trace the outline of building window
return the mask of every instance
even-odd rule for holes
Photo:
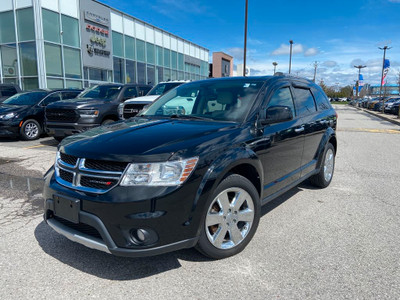
[[[136,61],[126,60],[126,83],[135,83],[136,81],[136,75],[135,77],[136,69]]]
[[[35,40],[35,30],[34,32],[35,25],[33,15],[33,9],[31,8],[27,8],[23,9],[17,10],[17,20],[18,36],[18,40],[21,41]]]
[[[23,78],[22,81],[22,89],[26,91],[36,89],[39,87],[38,82],[38,78]]]
[[[14,16],[14,15],[13,11],[10,11],[6,12],[0,13],[0,43],[13,43],[16,41],[15,38]]]
[[[21,65],[21,70],[22,76],[37,76],[37,62],[36,49],[36,45],[33,41],[28,43],[23,43],[19,44],[20,55]]]
[[[163,48],[158,46],[156,46],[156,64],[160,66],[164,65],[163,64]]]
[[[134,38],[127,36],[125,36],[125,57],[129,59],[135,60],[135,42]]]
[[[17,53],[16,46],[17,45],[14,44],[10,45],[4,45],[0,47],[1,53],[1,58],[3,74],[3,77],[18,77],[18,66]]]
[[[146,65],[143,63],[138,62],[137,65],[137,69],[138,83],[141,84],[146,84]]]
[[[147,65],[147,84],[151,85],[155,85],[155,67],[151,65]]]
[[[66,88],[76,88],[81,89],[82,87],[82,83],[81,81],[67,80],[66,81]]]
[[[68,47],[64,47],[64,59],[65,73],[65,77],[73,78],[77,78],[77,79],[82,77],[81,65],[80,50],[74,49]]]
[[[80,47],[79,28],[79,24],[77,19],[68,16],[62,15],[61,16],[63,34],[62,32],[63,42],[63,44],[75,47]]]
[[[166,49],[164,49],[164,66],[169,68],[170,66],[170,50]]]
[[[63,80],[61,79],[47,78],[47,87],[50,88],[63,88]]]
[[[177,80],[177,71],[175,70],[171,70],[171,80]]]
[[[145,42],[144,42],[140,40],[136,40],[137,59],[138,61],[145,62]]]
[[[42,9],[43,27],[43,31],[44,39],[51,42],[60,43],[60,31],[59,14],[45,9]]]
[[[61,46],[45,43],[45,51],[46,71],[46,75],[51,76],[63,76],[62,67],[61,50]]]
[[[154,64],[155,64],[155,45],[150,43],[146,43],[147,59],[147,63]]]
[[[184,55],[180,53],[178,53],[178,70],[183,71],[184,71]]]
[[[170,69],[168,69],[164,68],[164,80],[162,81],[170,81],[171,79]]]
[[[115,57],[114,56],[113,60],[114,82],[120,83],[124,83],[124,59]]]
[[[162,82],[163,80],[163,68],[161,67],[157,67],[156,70],[156,75],[157,83]]]
[[[113,55],[115,56],[124,57],[123,37],[123,35],[119,33],[113,31],[112,33],[113,51]]]
[[[177,69],[177,52],[173,51],[171,51],[171,68],[173,69]]]

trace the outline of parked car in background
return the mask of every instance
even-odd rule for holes
[[[386,113],[390,113],[391,111],[391,109],[394,103],[397,103],[395,102],[400,101],[400,97],[391,97],[391,98],[385,101],[385,105],[384,112]]]
[[[14,84],[12,84],[2,83],[4,84],[0,84],[0,104],[8,98],[18,93],[22,92],[19,86]]]
[[[46,173],[43,193],[45,222],[57,232],[72,240],[88,247],[116,255],[136,257],[154,255],[196,246],[201,253],[216,260],[240,253],[254,236],[262,214],[261,205],[265,204],[309,178],[311,183],[320,188],[328,187],[333,177],[337,144],[335,131],[337,116],[322,89],[310,80],[286,76],[222,78],[196,81],[179,86],[157,99],[139,116],[97,128],[66,138],[61,142],[54,166]]]
[[[391,105],[390,113],[397,115],[399,114],[399,112],[400,100],[395,102],[394,102],[392,106]]]
[[[188,81],[170,81],[166,82],[160,82],[149,91],[145,96],[129,99],[119,105],[118,110],[120,119],[127,119],[134,116],[143,109],[143,107],[150,104],[162,95],[174,88]]]
[[[77,98],[72,100],[55,103],[46,107],[45,122],[46,131],[49,136],[53,136],[56,140],[60,141],[67,136],[82,132],[91,128],[110,123],[118,120],[118,105],[126,100],[147,94],[150,90],[152,86],[137,84],[103,84],[96,85],[86,90]]]
[[[33,140],[39,138],[43,131],[44,115],[45,107],[51,103],[62,100],[74,98],[83,90],[71,89],[67,89],[63,90],[39,90],[21,93],[19,93],[5,100],[0,106],[0,136],[13,137],[19,136],[25,140]]]

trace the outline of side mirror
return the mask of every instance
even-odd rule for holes
[[[283,122],[288,121],[293,119],[293,113],[291,108],[287,106],[272,106],[268,108],[267,108],[265,112],[265,116],[261,122],[262,125],[264,125]]]

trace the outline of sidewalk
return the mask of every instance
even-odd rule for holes
[[[354,107],[357,109],[378,117],[392,123],[400,126],[400,119],[397,115],[389,114],[384,114],[381,112],[374,111],[359,107]]]

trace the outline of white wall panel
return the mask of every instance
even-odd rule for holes
[[[193,47],[195,48],[195,57],[199,59],[200,59],[200,50],[198,46]]]
[[[189,55],[193,57],[195,56],[195,49],[193,45],[191,43],[190,45],[190,49],[189,47],[190,50]]]
[[[12,0],[1,0],[0,8],[0,12],[8,11],[13,9],[13,4]]]
[[[32,0],[16,0],[16,9],[18,9],[32,6]],[[3,2],[3,1],[4,0],[0,1]]]
[[[170,46],[171,42],[170,44],[170,38],[169,34],[163,33],[163,46],[168,49],[170,49],[171,45]]]
[[[175,37],[171,36],[171,50],[176,51],[178,50],[177,43],[177,39]]]
[[[78,18],[78,0],[60,0],[60,8],[59,8],[61,13],[75,18]],[[56,0],[52,0],[54,1]]]
[[[204,55],[205,57],[204,52],[206,52],[202,49],[200,49],[200,59],[203,60],[204,60]]]
[[[178,39],[178,52],[180,53],[184,53],[184,44],[182,40]]]
[[[134,29],[134,23],[132,19],[125,17],[123,18],[124,32],[124,33],[129,36],[133,37],[135,36]]]
[[[209,52],[207,51],[205,51],[205,59],[208,63],[210,61]]]
[[[146,25],[145,28],[146,36],[145,34],[146,40],[147,42],[155,44],[154,43],[154,29],[151,27]]]
[[[190,55],[190,47],[188,42],[184,42],[184,54],[186,55]]]
[[[162,33],[160,30],[155,29],[155,44],[162,47],[163,46]]]
[[[123,33],[123,19],[121,15],[113,12],[111,10],[111,29],[114,31],[121,33]]]
[[[52,0],[41,0],[41,4],[43,8],[49,9],[54,11],[59,12],[59,8],[58,1]]]
[[[136,30],[135,34],[136,38],[140,39],[144,41],[145,39],[145,28],[143,23],[136,21],[135,22],[135,32]]]

